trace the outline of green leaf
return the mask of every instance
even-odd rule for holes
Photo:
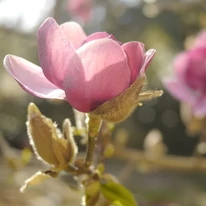
[[[135,200],[134,197],[128,189],[127,189],[122,185],[118,183],[110,182],[102,184],[100,190],[103,196],[108,200],[115,206],[138,206],[138,205]]]
[[[92,206],[96,205],[97,201],[98,203],[100,192],[100,182],[98,181],[90,181],[92,182],[88,182],[85,186],[85,190],[86,204],[88,206]]]

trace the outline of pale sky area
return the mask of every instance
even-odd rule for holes
[[[44,19],[48,16],[50,16],[49,13],[52,9],[53,8],[56,1],[57,0],[0,0],[0,26],[2,25],[8,28],[14,28],[24,32],[30,32],[34,29],[36,29],[36,26],[41,24]],[[129,6],[137,6],[140,2],[140,0],[113,0],[113,2],[119,2],[127,4]],[[95,18],[99,17],[102,21],[105,15],[105,11],[101,9],[101,12],[100,11],[98,6],[96,9],[97,11],[96,13],[94,8],[94,10]],[[143,0],[146,1],[156,1],[154,0]],[[99,14],[102,13],[103,17]]]
[[[0,3],[0,25],[3,25],[9,28],[17,27],[17,28],[26,32],[28,32],[32,30],[37,24],[41,23],[41,16],[47,16],[48,13],[54,5],[55,1],[56,0],[1,0]]]

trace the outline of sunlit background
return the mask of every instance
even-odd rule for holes
[[[157,50],[156,56],[147,71],[148,82],[146,89],[163,89],[162,78],[173,74],[172,63],[176,54],[189,47],[194,37],[201,29],[206,28],[206,0],[97,0],[93,2],[91,20],[85,23],[81,18],[72,15],[68,9],[68,0],[0,0],[0,63],[6,54],[15,54],[39,65],[38,59],[36,35],[39,26],[47,16],[53,16],[59,24],[68,21],[78,21],[84,28],[87,34],[97,31],[106,31],[113,34],[120,42],[135,41],[144,42],[146,49],[153,48]],[[130,167],[124,162],[112,159],[108,161],[107,167],[109,172],[122,177],[125,185],[135,194],[140,206],[206,206],[206,174],[166,171],[150,171],[146,168],[137,165],[133,170],[132,175],[127,176],[127,168],[130,175]],[[162,133],[163,141],[167,147],[168,154],[183,156],[190,156],[194,154],[194,150],[199,137],[188,135],[180,117],[179,103],[165,91],[162,97],[146,103],[141,107],[137,108],[130,118],[115,127],[114,137],[121,131],[129,137],[127,147],[142,150],[146,135],[153,129],[159,129]],[[26,93],[5,70],[1,63],[0,72],[0,138],[4,138],[15,151],[20,154],[19,150],[29,146],[25,124],[28,103],[32,101],[36,103],[43,113],[54,120],[60,125],[65,118],[69,117],[74,125],[74,119],[71,106],[66,102],[52,101],[36,98]],[[77,205],[78,195],[68,187],[68,180],[63,177],[30,189],[26,194],[20,194],[18,189],[25,179],[34,172],[44,167],[39,163],[33,163],[22,169],[15,171],[0,161],[0,205],[27,205],[31,206],[36,205],[52,206]]]

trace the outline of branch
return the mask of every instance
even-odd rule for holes
[[[183,157],[172,155],[165,155],[161,157],[154,157],[146,155],[146,153],[142,151],[133,149],[129,149],[121,147],[114,147],[116,148],[114,156],[123,160],[125,160],[131,162],[135,162],[138,166],[138,162],[145,165],[146,164],[151,167],[149,168],[156,169],[170,171],[195,172],[206,172],[206,159],[202,157]]]

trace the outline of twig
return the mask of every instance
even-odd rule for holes
[[[116,147],[115,153],[114,156],[121,159],[132,162],[135,162],[138,166],[138,163],[142,163],[147,164],[152,168],[162,170],[174,171],[195,172],[206,172],[206,159],[202,157],[183,157],[172,155],[165,155],[161,157],[157,158],[156,158],[146,155],[146,153],[142,151],[133,149],[120,148]]]
[[[97,138],[97,137],[88,136],[87,151],[86,153],[85,166],[88,167],[92,164],[93,158],[93,154],[95,149]]]
[[[89,113],[86,119],[86,122],[88,130],[88,138],[87,149],[85,161],[85,167],[87,168],[91,166],[93,160],[93,156],[95,149],[97,138],[102,122],[100,118],[94,115],[90,114]]]

